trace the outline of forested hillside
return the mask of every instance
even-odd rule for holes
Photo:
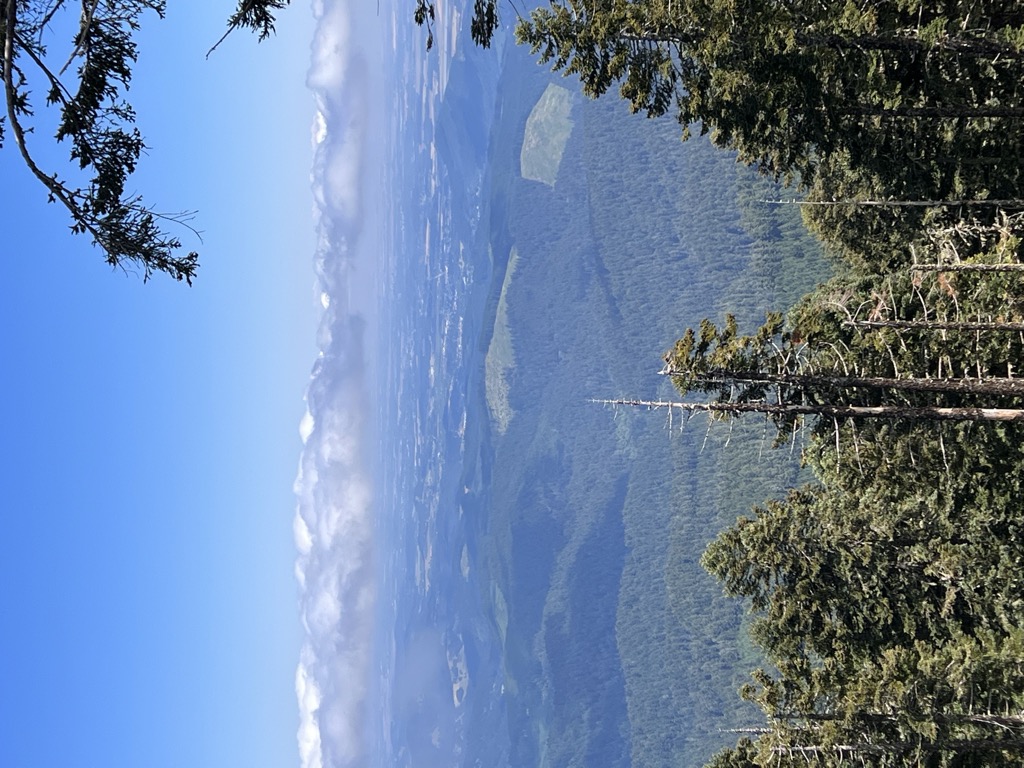
[[[518,179],[511,167],[495,174],[496,262],[516,246],[517,270],[504,295],[516,366],[508,372],[511,420],[495,446],[492,573],[508,597],[508,682],[517,695],[511,726],[518,765],[696,765],[705,761],[730,727],[746,726],[746,735],[708,763],[715,766],[822,765],[1019,765],[1024,755],[1024,604],[1021,599],[1024,388],[1018,379],[1024,354],[1022,148],[1024,101],[1024,9],[1009,0],[852,3],[683,0],[676,2],[550,3],[520,22],[517,34],[541,60],[576,78],[587,97],[617,89],[634,111],[679,122],[630,122],[616,101],[576,102],[573,129],[553,188]],[[830,255],[834,276],[823,285],[826,264],[797,221],[798,212]],[[526,73],[515,86],[528,103],[543,90]],[[665,348],[664,369],[677,394],[651,381]],[[595,410],[589,396],[622,401],[612,412]],[[670,432],[636,401],[669,416]],[[700,564],[739,602],[725,600]],[[804,198],[778,207],[761,201]]]
[[[576,96],[572,112],[573,128],[553,187],[519,177],[517,136],[497,136],[493,145],[508,155],[494,159],[492,246],[499,265],[516,249],[514,276],[506,283],[503,305],[515,363],[506,373],[511,417],[495,445],[489,547],[491,567],[508,607],[508,688],[515,693],[512,731],[515,765],[699,765],[729,740],[720,729],[755,721],[756,710],[735,696],[744,659],[756,658],[741,633],[741,612],[698,566],[703,547],[724,525],[769,493],[797,481],[797,457],[765,451],[762,461],[750,461],[739,446],[760,441],[762,430],[739,429],[727,449],[717,433],[706,442],[703,426],[676,435],[641,414],[595,407],[589,398],[655,391],[669,384],[657,375],[662,355],[683,330],[711,308],[741,312],[753,321],[778,302],[790,302],[830,274],[817,245],[804,233],[797,209],[764,205],[781,194],[778,187],[704,141],[681,143],[673,121],[639,122],[615,99],[591,101]],[[525,118],[550,81],[543,71],[523,59],[507,64],[502,104],[517,104]]]
[[[705,300],[707,320],[690,323],[665,359],[666,372],[684,400],[621,399],[665,411],[684,424],[696,413],[715,419],[717,435],[743,424],[765,425],[767,440],[801,454],[814,478],[763,489],[766,499],[715,538],[701,561],[749,610],[751,638],[768,658],[741,693],[763,711],[751,735],[711,761],[716,766],[821,765],[1019,765],[1024,757],[1024,668],[1020,572],[1024,553],[1018,497],[1024,482],[1024,386],[1018,378],[1024,353],[1021,246],[1024,227],[1021,169],[1024,65],[1024,9],[1010,2],[726,3],[685,0],[677,4],[550,5],[535,11],[518,32],[544,60],[578,77],[590,96],[618,85],[634,109],[653,115],[675,113],[687,132],[702,130],[771,177],[789,180],[808,194],[799,207],[836,261],[837,277],[791,304],[799,288],[762,318]],[[686,617],[701,614],[707,626],[718,626],[714,609],[699,604],[699,579],[688,572],[687,543],[704,533],[690,515],[705,493],[698,485],[676,498],[679,511],[666,573],[679,573],[669,594],[688,594]],[[691,464],[673,465],[650,453],[659,466],[701,484],[707,478]],[[693,632],[679,625],[665,644],[686,645]],[[691,283],[678,274],[669,297],[686,296]],[[729,269],[719,260],[708,268],[723,283]],[[633,760],[646,754],[634,726]],[[691,691],[692,681],[679,677],[677,687]]]

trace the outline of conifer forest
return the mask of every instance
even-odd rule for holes
[[[1024,4],[1007,0],[894,0],[827,2],[804,0],[558,0],[520,20],[516,35],[543,63],[579,81],[588,97],[616,91],[642,115],[675,117],[683,136],[703,134],[768,180],[766,199],[748,203],[797,211],[829,259],[831,277],[810,292],[755,319],[711,316],[685,332],[664,356],[663,376],[675,386],[676,398],[613,401],[670,412],[681,424],[700,414],[718,434],[751,421],[769,431],[777,451],[800,450],[805,470],[710,541],[700,562],[747,611],[746,625],[758,660],[738,695],[759,710],[757,725],[736,730],[736,745],[718,752],[707,766],[1007,766],[1024,764],[1024,385]],[[473,37],[486,45],[497,6],[481,1]]]

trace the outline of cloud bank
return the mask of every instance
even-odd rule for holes
[[[371,671],[375,592],[373,495],[367,459],[367,414],[372,412],[366,385],[367,366],[364,343],[368,318],[350,300],[353,273],[376,258],[366,234],[365,205],[368,173],[368,132],[374,118],[368,95],[374,92],[368,78],[374,53],[364,46],[380,35],[359,27],[374,23],[340,0],[316,0],[313,9],[317,22],[307,83],[316,101],[312,182],[317,232],[316,273],[323,309],[318,335],[319,354],[306,395],[307,411],[299,427],[305,444],[296,481],[297,511],[294,523],[301,614],[306,634],[295,678],[300,717],[298,743],[302,766],[313,768],[365,765],[366,703]]]

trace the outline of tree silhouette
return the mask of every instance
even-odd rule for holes
[[[108,265],[140,271],[145,281],[158,271],[191,285],[199,264],[195,250],[182,254],[181,239],[165,231],[166,226],[183,226],[190,231],[191,212],[162,213],[125,187],[146,145],[135,124],[135,111],[126,98],[138,52],[134,36],[147,12],[163,18],[166,0],[83,0],[79,6],[66,0],[0,0],[0,62],[6,109],[0,120],[0,142],[7,128],[15,148],[30,171],[47,191],[49,201],[61,204],[70,214],[72,232],[88,236],[104,253]],[[55,115],[58,124],[55,139],[70,145],[70,163],[63,173],[41,167],[28,139],[45,116]],[[274,32],[274,13],[288,5],[290,0],[240,0],[225,36],[238,27],[253,30],[262,40]],[[61,52],[51,53],[62,16],[78,29]],[[47,93],[43,106],[32,100],[33,86]]]

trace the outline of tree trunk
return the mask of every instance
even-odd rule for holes
[[[886,107],[867,105],[857,105],[839,109],[840,113],[849,116],[872,117],[898,117],[940,119],[947,118],[1024,118],[1024,107],[995,105],[980,105],[961,104],[959,105],[913,106]]]
[[[986,264],[979,264],[966,263],[962,264],[920,264],[912,266],[909,271],[928,272],[971,272],[986,273],[1009,272],[1024,272],[1024,263]]]
[[[858,419],[879,418],[892,420],[974,422],[1024,422],[1024,408],[946,407],[933,406],[917,407],[891,405],[871,406],[780,404],[761,402],[735,403],[722,402],[689,403],[674,401],[656,401],[633,399],[595,399],[591,402],[609,405],[622,405],[646,407],[651,409],[665,407],[690,412],[705,412],[731,414],[756,413],[781,416],[792,415],[811,415]]]
[[[771,205],[832,206],[897,207],[936,207],[967,206],[990,207],[1024,208],[1024,198],[1014,199],[964,199],[942,200],[877,200],[873,199],[861,200],[799,200],[795,199],[787,200],[764,200],[760,202]]]
[[[950,714],[936,712],[926,713],[913,719],[946,724],[955,724],[990,725],[1005,729],[1024,728],[1024,717],[1007,715],[983,714]],[[904,722],[907,718],[892,714],[876,712],[856,712],[850,716],[827,713],[807,713],[790,716],[794,720],[805,720],[809,722],[845,722],[889,724]]]
[[[745,371],[741,372],[712,372],[700,377],[700,381],[710,383],[786,384],[798,387],[813,388],[862,388],[866,389],[996,395],[1005,396],[1024,396],[1024,379],[998,378],[954,378],[946,379],[834,376],[803,374],[777,374]],[[672,376],[686,376],[687,374],[669,369],[663,369],[660,374]]]
[[[919,751],[932,754],[941,752],[958,753],[972,753],[1010,750],[1017,752],[1024,750],[1024,739],[972,739],[926,742],[859,743],[840,745],[780,746],[771,748],[773,753],[780,754],[811,754],[846,753],[879,755],[888,754],[897,754],[913,751]]]
[[[894,35],[812,35],[797,33],[794,40],[799,51],[809,51],[826,49],[844,52],[889,51],[914,55],[942,51],[962,54],[971,57],[984,57],[1014,60],[1024,57],[1024,51],[1011,43],[992,39],[965,37],[947,37],[931,43],[924,43],[917,37]],[[671,43],[694,48],[701,44],[705,36],[699,28],[649,28],[638,30],[625,27],[619,32],[618,39],[658,43]],[[763,46],[758,39],[740,36],[737,41],[740,50],[761,50]]]
[[[888,328],[922,330],[947,330],[972,332],[983,331],[996,331],[1019,332],[1024,331],[1024,323],[1018,322],[985,322],[951,321],[903,320],[846,320],[843,325],[866,328]]]
[[[825,48],[841,51],[885,51],[900,52],[917,55],[940,51],[962,54],[973,57],[988,57],[1004,59],[1018,59],[1022,57],[1022,51],[1011,43],[998,40],[975,37],[946,37],[938,39],[933,43],[926,43],[913,36],[887,35],[861,35],[848,37],[839,35],[818,35],[796,34],[796,43],[803,48]]]

